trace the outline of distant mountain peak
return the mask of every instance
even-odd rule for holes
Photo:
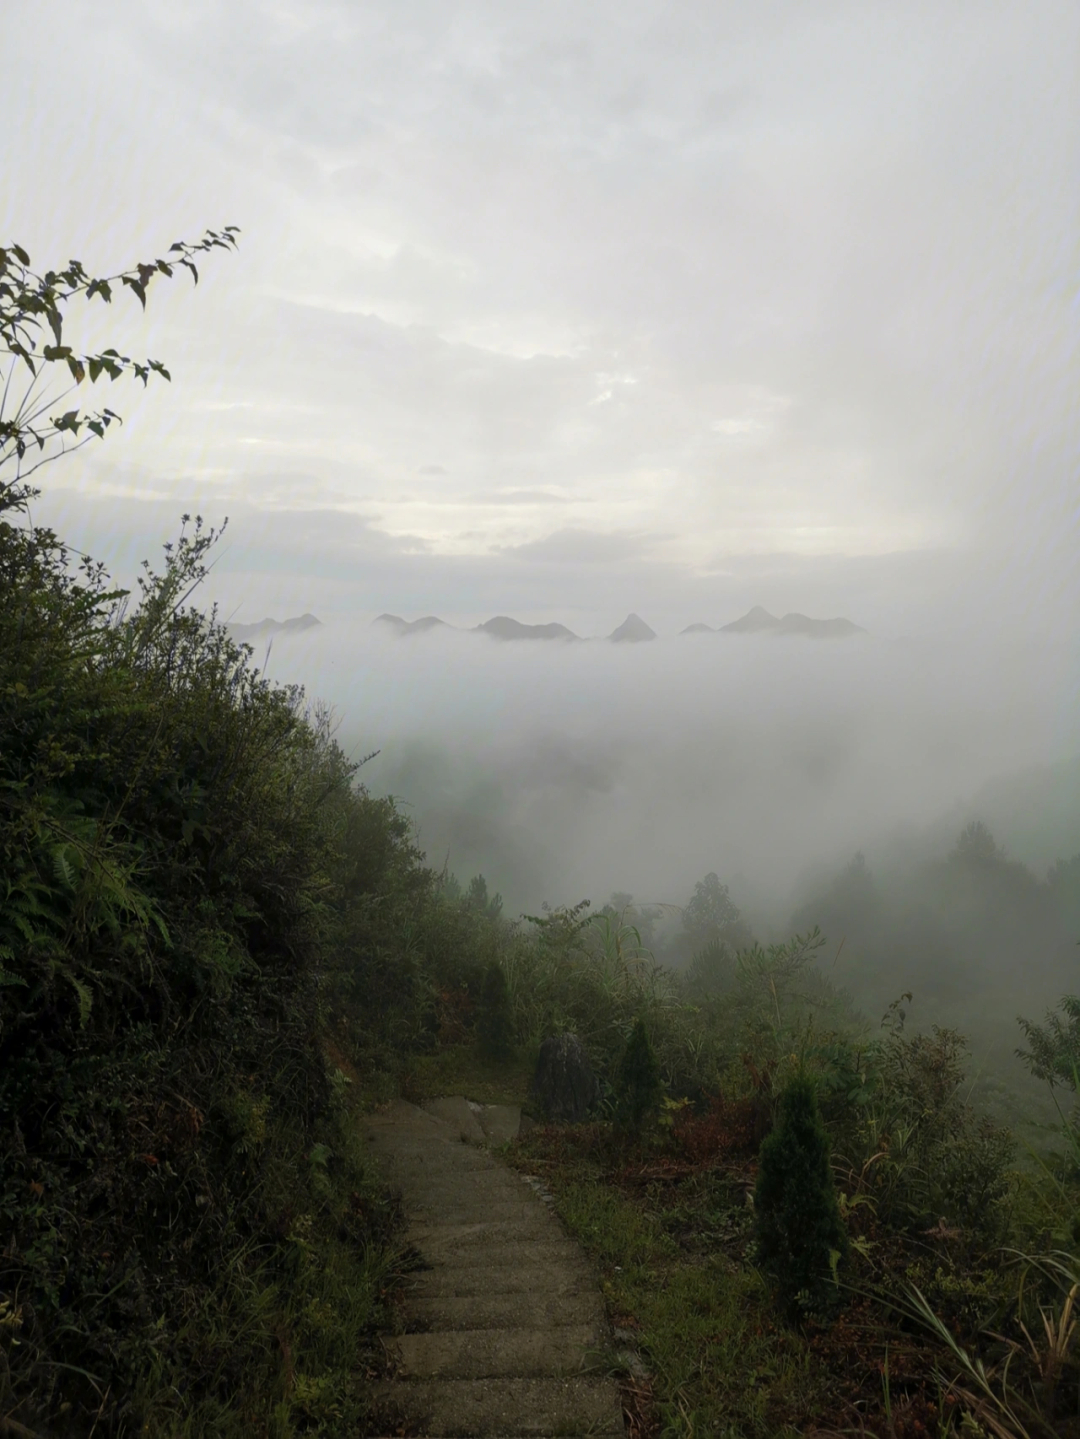
[[[272,618],[268,618],[252,623],[228,623],[226,627],[233,639],[242,642],[249,642],[263,637],[285,632],[301,632],[322,624],[311,612],[279,622]]]
[[[579,637],[565,626],[557,623],[534,625],[525,624],[507,616],[497,616],[475,627],[476,631],[482,632],[500,640],[577,640]]]
[[[774,630],[779,628],[781,621],[774,616],[762,606],[758,605],[751,608],[745,615],[734,621],[720,627],[719,633],[749,633]]]
[[[862,627],[845,618],[815,619],[799,613],[791,612],[778,619],[761,606],[754,606],[747,614],[720,628],[720,633],[771,633],[779,635],[798,635],[822,638],[842,638],[867,632]]]
[[[656,634],[647,623],[634,613],[630,613],[621,625],[616,628],[608,638],[613,642],[637,642],[653,640],[657,638]]]
[[[426,632],[438,627],[453,628],[436,616],[425,616],[410,622],[399,616],[387,613],[383,613],[376,617],[374,624],[383,624],[393,629],[400,635],[406,635]]]

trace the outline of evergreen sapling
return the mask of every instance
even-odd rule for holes
[[[840,1215],[829,1159],[830,1143],[819,1110],[814,1084],[808,1077],[798,1076],[789,1083],[780,1097],[777,1124],[761,1146],[759,1174],[754,1195],[758,1250],[762,1266],[774,1281],[784,1303],[793,1314],[826,1307],[831,1297],[829,1283],[847,1250],[847,1241]]]
[[[481,1053],[488,1059],[496,1060],[508,1058],[513,1051],[513,1026],[509,993],[505,973],[498,961],[492,961],[485,971],[481,990],[478,1023],[478,1036]]]
[[[658,1110],[663,1090],[658,1064],[650,1042],[644,1020],[639,1017],[634,1025],[614,1075],[615,1114],[617,1122],[634,1133],[639,1133],[646,1118]]]

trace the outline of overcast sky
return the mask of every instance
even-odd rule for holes
[[[241,225],[240,252],[208,259],[197,291],[181,281],[154,291],[145,323],[128,297],[88,334],[165,359],[175,382],[104,396],[127,423],[101,447],[43,473],[42,515],[123,570],[169,535],[183,509],[233,519],[214,592],[242,620],[303,611],[368,619],[380,609],[474,621],[500,611],[604,632],[635,608],[657,626],[729,620],[753,603],[850,617],[891,635],[996,608],[1025,623],[1051,615],[1075,634],[1078,478],[1080,155],[1080,10],[1072,0],[801,3],[317,0],[81,4],[79,0],[10,0],[0,15],[7,115],[0,235],[21,241],[42,266],[73,256],[112,270],[210,226]]]

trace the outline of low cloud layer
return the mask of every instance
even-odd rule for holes
[[[341,740],[357,757],[378,748],[363,777],[377,791],[398,794],[415,818],[430,859],[466,876],[479,870],[519,908],[630,891],[643,900],[683,903],[694,880],[713,869],[723,876],[751,911],[779,924],[808,873],[941,825],[941,843],[950,843],[991,780],[1076,757],[1075,684],[1066,649],[1037,642],[1005,648],[991,636],[979,643],[891,642],[868,637],[837,641],[697,635],[634,645],[497,642],[480,635],[441,632],[401,639],[339,622],[272,646],[269,673],[304,682],[338,710]],[[1032,832],[1030,813],[1013,827],[1000,797],[993,815],[1006,825],[999,838],[1044,867],[1060,843],[1080,847],[1080,832]]]

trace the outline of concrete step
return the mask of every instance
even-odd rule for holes
[[[570,1378],[497,1378],[473,1380],[398,1380],[377,1386],[374,1396],[380,1409],[415,1432],[436,1439],[455,1439],[459,1436],[470,1436],[474,1439],[538,1439],[542,1436],[621,1436],[624,1432],[623,1417],[617,1389],[608,1379],[574,1377]]]
[[[459,1224],[463,1225],[495,1222],[535,1215],[537,1207],[535,1197],[526,1192],[513,1194],[505,1198],[472,1197],[456,1196],[451,1203],[448,1196],[433,1196],[425,1201],[417,1200],[410,1208],[411,1215],[417,1224]]]
[[[477,1329],[401,1335],[388,1343],[388,1349],[401,1365],[404,1377],[416,1379],[516,1377],[520,1379],[604,1371],[612,1358],[603,1344],[603,1336],[596,1326],[580,1324],[555,1328]]]
[[[410,1191],[417,1186],[417,1201],[432,1201],[441,1187],[448,1186],[450,1199],[458,1195],[464,1200],[468,1192],[466,1186],[470,1179],[483,1186],[483,1191],[493,1200],[513,1200],[529,1192],[528,1186],[503,1169],[491,1170],[494,1163],[484,1152],[458,1145],[458,1155],[436,1152],[410,1161],[406,1164],[395,1161],[386,1165],[389,1176],[396,1184]]]
[[[407,1322],[410,1328],[420,1331],[449,1331],[471,1329],[529,1329],[541,1325],[553,1327],[586,1324],[594,1326],[597,1343],[602,1342],[605,1329],[604,1303],[592,1284],[582,1292],[555,1289],[546,1293],[538,1293],[535,1289],[501,1294],[483,1293],[469,1297],[453,1296],[426,1298],[411,1296],[408,1303]]]
[[[512,1217],[461,1223],[424,1221],[409,1224],[408,1240],[422,1250],[430,1248],[435,1252],[479,1247],[485,1249],[508,1244],[518,1245],[528,1242],[562,1241],[565,1237],[555,1219],[534,1203],[531,1209],[523,1210]]]
[[[535,1268],[543,1266],[555,1266],[563,1262],[581,1262],[581,1249],[570,1240],[562,1237],[525,1239],[521,1241],[499,1240],[485,1246],[452,1236],[441,1239],[430,1238],[417,1247],[427,1262],[439,1267],[454,1267],[466,1264],[491,1269],[524,1266]]]
[[[575,1264],[565,1261],[559,1264],[504,1264],[495,1269],[474,1265],[444,1265],[410,1274],[406,1282],[406,1309],[416,1301],[439,1298],[533,1294],[539,1302],[556,1296],[596,1292],[596,1277],[580,1256]]]

